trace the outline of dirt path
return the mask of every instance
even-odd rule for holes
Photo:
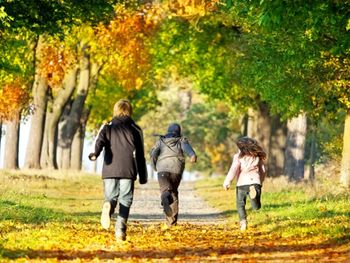
[[[225,219],[219,211],[211,207],[195,193],[193,182],[186,182],[182,181],[180,185],[179,190],[179,216],[178,223],[210,223],[212,224],[223,223]],[[134,201],[130,213],[130,222],[135,221],[139,221],[140,223],[165,222],[161,204],[160,203],[159,185],[158,185],[157,181],[152,181],[145,185],[138,185],[135,191]]]

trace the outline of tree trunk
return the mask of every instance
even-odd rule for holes
[[[249,109],[248,112],[248,119],[247,136],[256,139],[260,144],[266,152],[268,154],[270,134],[271,134],[271,118],[270,118],[267,105],[264,103],[260,103],[258,106],[258,110]]]
[[[3,136],[2,131],[2,123],[0,120],[0,159],[1,157],[1,148],[2,134]]]
[[[82,52],[80,61],[79,84],[78,82],[77,92],[76,96],[72,105],[72,107],[67,119],[62,128],[62,141],[58,141],[61,145],[62,149],[62,169],[70,169],[71,149],[73,138],[76,132],[80,125],[80,121],[82,113],[84,106],[85,100],[87,96],[89,88],[90,72],[90,64],[88,52],[88,47],[85,45],[83,45],[81,50]]]
[[[304,178],[304,167],[305,159],[304,161],[305,149],[305,143],[307,128],[307,119],[305,114],[299,114],[298,116],[288,121],[287,125],[288,131],[286,148],[285,155],[285,163],[284,172],[288,177],[290,181],[294,181],[298,182]]]
[[[259,111],[257,121],[257,133],[255,138],[260,144],[266,152],[267,156],[268,159],[269,157],[269,148],[271,133],[271,120],[267,104],[263,103],[259,103]]]
[[[251,108],[248,109],[248,114],[247,119],[248,117],[247,132],[247,136],[253,138],[255,138],[257,135],[257,124],[258,112],[254,110]]]
[[[248,113],[249,114],[248,121],[248,125],[247,132],[248,136],[257,140],[267,154],[267,159],[269,159],[269,149],[271,133],[271,117],[270,117],[267,104],[261,102],[258,106],[258,111],[249,110]],[[268,175],[269,173],[269,167],[267,166]]]
[[[18,117],[11,121],[8,121],[5,123],[6,127],[5,142],[5,146],[4,165],[4,169],[18,169],[19,167],[18,163],[19,141],[20,124],[19,117]]]
[[[312,123],[311,137],[310,154],[310,162],[309,177],[309,181],[312,182],[314,181],[315,177],[315,168],[316,150],[316,132],[317,128]]]
[[[64,108],[64,110],[58,124],[57,142],[57,148],[56,152],[57,158],[58,168],[61,169],[62,169],[63,165],[63,160],[65,159],[63,156],[64,152],[63,151],[62,144],[63,138],[62,133],[63,135],[63,128],[66,124],[66,121],[69,115],[70,110],[71,110],[72,103],[71,99]],[[67,158],[70,159],[70,158],[71,157]]]
[[[241,120],[241,134],[244,136],[248,136],[248,127],[249,123],[248,118],[249,120],[248,115],[249,114],[244,114],[244,115]]]
[[[39,36],[38,42],[36,47],[35,58],[36,62],[35,63],[35,77],[33,86],[32,91],[34,112],[31,118],[31,123],[28,142],[27,146],[25,162],[25,168],[31,168],[40,169],[40,162],[41,152],[43,137],[45,116],[47,103],[47,98],[48,86],[46,78],[40,75],[38,67],[38,64],[42,58],[42,48],[44,41],[42,36]]]
[[[71,155],[71,159],[70,164],[71,164],[70,168],[76,170],[81,170],[82,166],[83,148],[84,145],[85,131],[87,120],[88,120],[89,112],[88,110],[85,110],[82,115],[80,127],[77,130],[75,135],[74,136],[72,144]]]
[[[350,110],[348,110],[345,121],[343,139],[343,149],[342,153],[341,170],[341,175],[340,180],[341,184],[345,187],[349,187],[350,185]]]
[[[75,66],[66,73],[63,81],[62,86],[53,102],[52,107],[48,108],[45,129],[43,147],[42,151],[43,153],[41,163],[43,167],[50,168],[58,168],[56,156],[56,143],[58,124],[60,118],[62,114],[64,108],[72,94],[76,85],[77,69]]]
[[[71,155],[71,150],[63,150],[63,144],[59,142],[57,149],[57,160],[59,169],[63,169],[63,163],[65,163],[65,169],[69,169],[68,168],[66,168],[71,166],[66,164],[71,162],[70,161],[75,157],[72,157],[73,153]],[[100,71],[102,68],[103,64],[100,65],[96,63],[92,63],[90,69],[89,91],[93,91],[96,87]],[[62,116],[58,126],[58,141],[63,141],[63,127],[65,127],[69,114],[71,110],[72,106],[70,103],[69,105],[67,105]],[[94,162],[94,164],[96,163],[98,162]],[[85,136],[85,131],[84,134]]]
[[[269,149],[269,154],[268,165],[269,175],[274,177],[279,176],[283,174],[284,162],[284,154],[286,146],[287,131],[287,127],[285,122],[281,122],[279,116],[275,116],[272,118],[271,131],[271,135]]]

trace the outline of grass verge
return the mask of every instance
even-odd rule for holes
[[[300,239],[310,237],[337,243],[342,244],[349,243],[350,239],[350,195],[348,190],[335,183],[337,178],[319,178],[313,185],[306,182],[298,184],[288,183],[285,178],[277,178],[273,179],[269,178],[265,181],[262,190],[262,208],[257,211],[251,210],[249,201],[247,201],[247,206],[248,222],[251,228],[266,234],[272,233],[280,237],[294,239]],[[196,183],[196,189],[201,196],[211,205],[221,210],[227,217],[230,224],[238,225],[238,217],[236,206],[235,185],[228,191],[224,191],[222,185],[225,177],[217,177],[215,178],[208,178],[201,180]]]

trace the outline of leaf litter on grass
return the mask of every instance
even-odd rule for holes
[[[269,210],[255,213],[249,210],[250,229],[243,232],[239,231],[235,211],[229,213],[225,223],[209,222],[194,224],[181,219],[176,227],[166,228],[163,223],[153,222],[144,223],[130,220],[128,224],[128,236],[126,242],[116,242],[112,225],[109,231],[103,230],[99,224],[100,203],[96,199],[100,190],[96,185],[101,181],[90,177],[86,181],[83,176],[71,186],[66,180],[51,180],[33,179],[29,181],[25,192],[20,195],[16,195],[23,187],[11,186],[12,192],[5,191],[0,194],[0,201],[13,208],[12,215],[16,216],[12,220],[5,210],[6,206],[0,207],[0,262],[233,262],[238,261],[257,262],[261,261],[276,262],[347,262],[349,258],[349,217],[346,216],[349,212],[344,199],[338,198],[336,204],[332,199],[321,201],[315,204],[308,200],[306,195],[297,195],[292,191],[283,194],[284,202],[289,202],[288,197],[304,205],[292,207],[281,204],[281,200],[271,193],[265,201],[265,205],[271,204]],[[74,212],[70,212],[70,204],[82,199],[80,195],[86,195],[87,187],[93,189],[94,201],[87,206],[74,206]],[[64,183],[64,191],[70,198],[62,198],[58,207],[56,198],[60,183]],[[222,199],[222,189],[209,191],[212,198]],[[233,199],[225,205],[232,210]],[[83,194],[76,185],[85,185]],[[41,191],[46,193],[46,198],[39,198]],[[28,220],[29,213],[37,213]],[[39,215],[43,211],[48,214],[43,217]],[[40,183],[46,183],[45,187],[40,187]],[[10,184],[5,184],[8,190]],[[230,195],[225,193],[226,198]],[[280,195],[276,190],[276,195]]]

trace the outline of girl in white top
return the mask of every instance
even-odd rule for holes
[[[252,209],[257,210],[261,208],[261,188],[266,172],[265,174],[264,160],[266,160],[266,154],[262,148],[257,142],[256,140],[248,137],[242,137],[236,141],[239,152],[234,155],[232,164],[223,184],[225,190],[229,189],[232,181],[236,178],[237,179],[236,188],[236,195],[237,209],[240,221],[240,230],[246,230],[247,226],[247,217],[245,208],[247,195],[249,196],[251,201]]]

